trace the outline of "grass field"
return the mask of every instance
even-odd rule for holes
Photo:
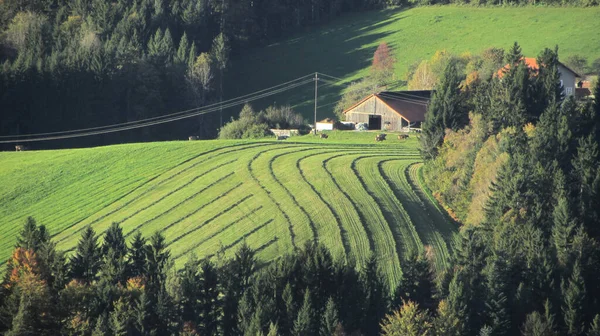
[[[122,145],[84,149],[0,153],[0,257],[3,261],[10,255],[16,236],[28,215],[48,227],[59,248],[68,251],[75,247],[83,229],[90,225],[98,232],[106,230],[112,222],[119,222],[128,238],[138,230],[147,237],[158,230],[164,234],[177,266],[181,266],[192,253],[202,258],[213,256],[222,246],[230,256],[244,240],[257,251],[260,259],[267,262],[312,240],[325,244],[336,258],[352,258],[360,265],[373,252],[393,283],[401,279],[403,259],[413,251],[423,251],[426,246],[431,246],[437,267],[443,268],[448,260],[450,243],[456,228],[428,198],[417,175],[420,161],[414,136],[404,142],[391,138],[384,143],[374,143],[374,133],[332,132],[329,139],[320,139],[310,135],[282,141],[216,141],[174,142]]]
[[[489,47],[509,48],[516,40],[521,44],[524,55],[535,57],[545,47],[559,46],[559,54],[562,59],[574,54],[584,56],[590,62],[600,57],[600,8],[564,8],[530,7],[486,8],[447,6],[435,6],[419,8],[376,11],[346,15],[329,23],[263,48],[258,48],[232,60],[226,81],[226,95],[231,98],[262,89],[317,71],[342,78],[347,83],[367,75],[373,53],[379,44],[385,41],[393,48],[397,62],[395,72],[396,80],[404,80],[409,65],[416,61],[429,58],[438,50],[444,49],[460,55],[465,52],[478,53]],[[257,108],[276,103],[292,105],[312,122],[312,115],[314,91],[313,85],[308,84],[289,93],[283,93],[266,98],[256,103]],[[343,88],[339,85],[319,88],[319,120],[333,115],[333,108]],[[226,112],[238,114],[241,108],[235,108]]]

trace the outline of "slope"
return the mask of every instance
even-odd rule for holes
[[[397,283],[402,275],[402,262],[409,253],[422,251],[424,245],[432,246],[437,267],[444,268],[448,257],[447,241],[456,229],[439,214],[432,214],[431,209],[437,209],[428,199],[418,196],[406,179],[412,173],[411,164],[420,161],[414,137],[404,141],[392,139],[383,144],[373,142],[373,133],[333,132],[329,139],[320,139],[311,135],[289,139],[295,141],[217,141],[175,142],[123,145],[86,149],[0,153],[0,257],[3,261],[10,255],[16,236],[27,216],[32,216],[40,223],[46,225],[60,249],[72,251],[85,228],[91,226],[100,234],[114,222],[119,223],[128,239],[137,231],[147,236],[157,231],[163,232],[177,266],[181,266],[192,253],[202,258],[211,257],[222,249],[229,256],[243,240],[258,251],[258,258],[267,262],[310,241],[324,243],[337,258],[349,258],[362,265],[370,253],[374,253],[392,283]]]

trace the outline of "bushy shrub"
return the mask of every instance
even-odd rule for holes
[[[295,114],[289,106],[279,107],[268,107],[265,111],[255,112],[250,105],[246,104],[243,108],[237,120],[233,119],[223,127],[221,129],[219,135],[219,139],[235,139],[258,138],[264,137],[272,134],[271,129],[298,129],[300,134],[306,134],[311,131],[300,114]]]

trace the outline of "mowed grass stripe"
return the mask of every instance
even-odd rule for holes
[[[286,215],[268,193],[266,189],[256,177],[252,169],[252,162],[258,157],[258,153],[246,151],[239,158],[239,169],[235,170],[238,176],[245,184],[244,188],[248,188],[255,196],[262,200],[266,211],[271,215],[268,217],[274,219],[273,223],[260,232],[271,232],[272,236],[278,236],[279,238],[275,244],[280,249],[290,251],[296,248],[293,229],[290,222],[286,219]],[[267,149],[261,152],[267,152],[275,149],[279,149],[291,147],[298,147],[298,145],[281,143],[276,143],[276,146],[271,146]]]
[[[303,159],[314,155],[323,153],[323,149],[312,149],[308,151],[300,151],[284,153],[274,157],[271,163],[272,173],[283,187],[284,186],[294,198],[296,203],[305,211],[306,215],[313,224],[318,241],[328,247],[334,256],[341,256],[345,257],[349,252],[350,248],[346,239],[341,231],[341,223],[329,205],[322,197],[319,193],[308,181],[302,172],[299,166],[299,162]]]
[[[131,192],[120,198],[106,207],[98,211],[91,216],[69,226],[54,235],[54,239],[62,240],[66,237],[63,234],[68,230],[68,235],[73,235],[73,228],[79,228],[74,231],[78,233],[89,225],[93,225],[104,220],[110,221],[110,216],[117,214],[122,217],[123,212],[134,210],[138,201],[151,199],[148,195],[158,190],[167,189],[169,193],[171,188],[177,188],[169,185],[169,184],[191,170],[202,164],[221,155],[228,154],[235,151],[244,150],[255,147],[260,145],[236,144],[206,151],[192,158],[187,160],[163,173],[155,176],[146,183],[139,186]],[[111,220],[121,222],[124,220]]]
[[[35,184],[18,181],[23,176],[17,175],[17,181],[11,181],[15,185],[23,185],[24,189],[31,189],[31,192],[19,195],[14,202],[8,202],[8,207],[19,204],[18,211],[11,212],[11,217],[3,217],[10,222],[16,221],[21,224],[26,216],[34,215],[38,221],[45,223],[53,234],[60,232],[106,207],[127,195],[136,192],[147,183],[171,168],[198,156],[198,149],[186,143],[165,143],[161,144],[146,144],[122,145],[89,149],[69,150],[73,155],[58,157],[69,158],[65,161],[54,161],[54,156],[67,150],[35,152],[27,153],[23,158],[27,161],[27,155],[36,154],[40,161],[40,166],[46,168],[36,174],[36,168],[23,175],[33,177]],[[144,164],[131,164],[132,158],[144,157]],[[218,150],[215,143],[203,146],[204,150]],[[32,201],[29,194],[36,194],[39,199]],[[174,146],[178,147],[178,151],[168,150]],[[13,227],[4,225],[4,229]],[[20,205],[28,201],[32,203]]]
[[[211,233],[206,233],[199,235],[201,238],[194,237],[194,242],[190,242],[189,244],[180,244],[186,246],[181,253],[173,254],[173,256],[175,259],[180,257],[186,254],[200,246],[207,241],[213,238],[222,233],[233,226],[238,224],[254,215],[264,207],[260,205],[256,207],[245,213],[240,217],[233,221],[221,226],[213,225],[215,231]],[[207,226],[203,226],[197,229],[199,230],[204,228]],[[188,238],[184,236],[182,239]]]
[[[413,224],[409,215],[402,205],[401,200],[396,197],[388,182],[381,175],[377,167],[384,160],[389,159],[389,157],[367,157],[363,156],[358,158],[352,162],[352,168],[359,180],[362,186],[369,194],[378,205],[396,242],[397,250],[399,258],[404,259],[412,252],[421,252],[423,248],[422,242],[413,228]],[[394,161],[401,162],[406,166],[413,161],[405,160]]]
[[[300,159],[298,162],[298,166],[305,179],[311,186],[315,192],[319,193],[324,202],[328,205],[340,225],[343,240],[347,245],[348,257],[356,261],[358,266],[362,266],[372,251],[368,235],[363,226],[359,215],[354,206],[347,196],[343,194],[325,167],[323,161],[332,157],[332,153],[323,153]]]
[[[194,184],[198,179],[236,161],[231,160],[215,165],[195,176],[190,176],[191,174],[182,175],[178,174],[178,178],[170,178],[158,188],[156,186],[152,188],[142,196],[137,197],[129,203],[127,207],[118,212],[113,212],[114,216],[103,216],[102,220],[103,224],[115,222],[121,224],[134,217],[151,208],[162,204],[159,203],[166,201],[168,197],[175,196],[183,189]],[[89,225],[93,225],[98,223],[102,224],[101,221],[94,220],[89,224],[84,221],[70,229],[68,233],[60,234],[54,237],[59,243],[65,240],[69,239],[83,231]],[[206,162],[207,160],[201,161]]]
[[[448,263],[449,255],[446,243],[440,233],[436,231],[431,218],[428,214],[427,210],[417,195],[410,189],[410,185],[406,177],[406,173],[410,164],[402,161],[391,160],[383,162],[379,165],[379,171],[389,183],[397,197],[402,203],[409,215],[414,228],[421,239],[424,245],[429,246],[433,249],[436,268],[440,270],[444,269]]]
[[[391,285],[398,284],[402,277],[402,273],[400,263],[400,257],[397,251],[396,242],[388,224],[381,210],[379,205],[364,187],[354,169],[355,162],[366,155],[364,154],[345,155],[341,154],[332,157],[324,161],[324,167],[332,176],[334,182],[342,193],[350,200],[357,212],[368,236],[373,252],[387,274]]]

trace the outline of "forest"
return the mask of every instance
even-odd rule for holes
[[[420,141],[425,164],[423,176],[432,193],[461,224],[447,268],[435,269],[431,250],[403,257],[401,281],[391,285],[373,255],[359,268],[351,258],[334,259],[326,246],[311,242],[270,263],[261,263],[244,243],[231,259],[219,252],[210,259],[191,258],[181,270],[174,269],[163,235],[157,233],[146,239],[138,232],[128,244],[116,222],[100,238],[91,227],[86,228],[74,250],[58,251],[45,226],[30,218],[26,221],[6,266],[0,294],[0,329],[8,335],[56,334],[79,335],[378,335],[600,335],[600,255],[599,240],[600,166],[600,83],[594,89],[596,100],[577,101],[572,97],[565,97],[559,80],[557,49],[545,49],[538,55],[539,70],[527,68],[518,43],[504,53],[508,66],[502,76],[480,76],[467,84],[453,61],[448,62],[432,97]]]

